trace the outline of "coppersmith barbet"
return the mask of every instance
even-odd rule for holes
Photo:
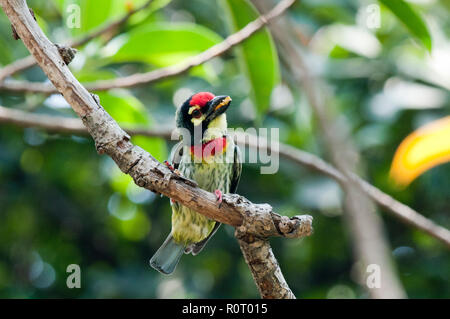
[[[183,138],[173,149],[170,158],[172,165],[166,163],[169,167],[185,177],[196,181],[199,187],[207,191],[214,192],[220,206],[223,193],[234,193],[238,185],[242,168],[239,149],[231,137],[227,136],[227,122],[225,113],[232,99],[228,96],[216,96],[208,92],[201,92],[190,96],[176,112],[176,125],[179,130],[183,130],[189,134],[182,134]],[[220,224],[191,209],[171,200],[172,212],[172,229],[168,237],[150,260],[150,265],[161,273],[170,274],[174,271],[183,253],[197,255],[217,230]]]

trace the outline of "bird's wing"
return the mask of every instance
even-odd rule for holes
[[[235,193],[237,189],[240,180],[242,169],[241,153],[239,148],[238,145],[235,145],[234,150],[234,159],[232,169],[231,180],[230,189],[230,193]]]
[[[171,164],[172,165],[174,169],[178,169],[183,155],[183,145],[182,141],[180,141],[173,147],[169,156],[169,164]],[[179,203],[174,201],[170,201],[173,210],[174,209],[179,209]]]
[[[170,162],[176,170],[177,168],[178,170],[183,154],[183,143],[184,142],[180,141],[172,148],[171,153],[169,157]]]

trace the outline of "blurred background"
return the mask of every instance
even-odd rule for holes
[[[98,155],[90,137],[0,124],[0,298],[259,298],[258,292],[230,226],[223,226],[199,256],[184,256],[173,276],[164,276],[149,267],[148,260],[164,240],[171,228],[169,199],[135,186],[130,177],[121,173],[110,158]],[[400,188],[388,177],[396,149],[406,136],[426,124],[445,117],[450,109],[450,1],[418,0],[404,2],[424,21],[425,31],[406,25],[395,10],[375,1],[351,0],[304,0],[295,4],[280,20],[289,31],[290,40],[302,54],[310,73],[321,80],[320,86],[336,122],[345,127],[358,154],[362,175],[371,183],[446,228],[450,228],[450,164],[443,164],[424,171],[408,185]],[[227,113],[230,127],[276,127],[280,129],[280,141],[327,159],[327,151],[321,138],[321,132],[305,92],[296,79],[297,73],[275,35],[266,29],[236,48],[182,75],[143,86],[97,92],[104,107],[121,125],[173,128],[175,110],[192,93],[202,91],[231,95],[234,102]],[[281,158],[279,171],[272,175],[260,175],[259,164],[245,164],[238,192],[255,203],[269,202],[278,213],[290,216],[307,213],[314,217],[314,234],[304,240],[271,238],[272,247],[288,283],[296,296],[302,298],[367,298],[368,294],[355,274],[358,263],[353,254],[353,240],[343,214],[343,192],[335,181]],[[134,15],[125,23],[81,46],[70,67],[77,78],[84,83],[149,71],[177,63],[216,44],[257,17],[257,10],[249,1],[237,0],[154,0],[150,6]],[[384,223],[384,235],[390,246],[389,253],[403,287],[409,298],[450,298],[450,253],[444,244],[378,209]],[[53,42],[59,43],[88,34],[92,30],[122,16],[146,1],[104,0],[28,0],[40,26]],[[30,113],[75,117],[70,107],[59,94],[13,92],[1,90],[0,105]],[[5,66],[29,54],[22,42],[12,40],[9,20],[0,12],[0,65]],[[173,143],[161,138],[136,136],[131,139],[161,161],[166,160]],[[81,265],[81,289],[67,289],[68,264]],[[39,67],[35,66],[13,76],[14,80],[48,81]],[[80,7],[80,28],[70,28],[73,11],[69,8],[72,3]],[[450,135],[439,135],[442,144],[450,140]],[[271,8],[275,2],[265,1],[266,7]]]

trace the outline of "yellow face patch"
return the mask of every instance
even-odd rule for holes
[[[193,105],[195,106],[191,106],[188,111],[189,116],[190,115],[192,114],[194,110],[200,110],[200,106],[198,105]]]
[[[196,118],[192,118],[191,121],[194,125],[195,126],[197,126],[201,124],[204,120],[206,116],[204,115],[200,116],[202,117]]]
[[[191,120],[192,124],[193,123],[195,127],[196,126],[200,125],[206,117],[206,115],[202,114],[201,116],[197,118],[193,117]],[[189,108],[188,113],[190,116],[195,110],[199,110],[201,109],[199,105],[194,105]]]

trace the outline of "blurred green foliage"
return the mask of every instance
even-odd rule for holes
[[[414,10],[408,3],[402,0],[378,0],[382,3],[397,16],[416,37],[419,38],[429,51],[431,51],[432,43],[430,34],[426,25],[423,20]]]
[[[235,50],[239,55],[239,59],[242,72],[246,74],[250,87],[250,94],[251,100],[256,107],[257,119],[265,114],[270,105],[270,99],[271,93],[274,88],[279,82],[280,75],[278,58],[275,46],[270,33],[266,28],[246,41]],[[236,32],[244,27],[258,17],[258,12],[250,2],[235,0],[224,0],[222,2],[224,9],[227,13],[229,28],[232,32]]]
[[[223,226],[199,257],[184,256],[174,275],[166,277],[149,268],[148,261],[170,231],[170,208],[168,199],[139,188],[106,157],[98,155],[90,138],[47,133],[41,130],[0,125],[0,298],[99,297],[135,297],[230,298],[259,297],[230,226]],[[346,124],[362,156],[368,180],[443,226],[450,228],[450,165],[441,165],[424,174],[405,190],[395,189],[388,180],[387,173],[396,147],[407,134],[422,124],[449,114],[450,8],[447,1],[410,1],[408,6],[428,32],[413,27],[395,8],[380,7],[380,25],[374,28],[367,25],[368,6],[377,2],[350,0],[305,0],[290,9],[291,27],[307,40],[311,54],[308,66],[326,82],[340,121]],[[280,56],[269,33],[264,30],[240,47],[185,74],[150,85],[98,93],[107,111],[122,124],[173,126],[175,109],[192,92],[206,91],[233,96],[233,105],[228,112],[230,127],[279,127],[281,141],[320,155],[324,154],[315,123],[306,99],[289,74],[289,66],[279,62]],[[261,176],[258,164],[245,164],[238,192],[254,202],[268,202],[280,213],[290,216],[306,212],[314,216],[314,236],[300,240],[272,239],[273,248],[288,282],[296,295],[305,298],[359,298],[367,296],[355,280],[352,244],[341,216],[342,193],[335,182],[281,159],[279,173]],[[255,9],[244,1],[160,1],[136,15],[114,35],[104,35],[82,47],[70,67],[79,79],[87,82],[143,72],[181,61],[206,49],[255,18]],[[416,298],[450,298],[450,254],[441,243],[381,212],[400,278],[409,296]],[[122,15],[145,1],[29,0],[41,26],[52,41],[63,44],[71,36],[81,36],[93,28]],[[62,97],[0,92],[0,105],[38,113],[75,116]],[[8,19],[0,13],[0,64],[5,65],[28,54],[21,41],[12,41]],[[138,136],[132,140],[160,160],[165,160],[173,142]],[[82,289],[68,289],[66,267],[70,264],[80,264],[82,277]],[[65,24],[69,13],[65,10],[73,2],[81,7],[81,29],[68,29]],[[44,82],[45,76],[37,66],[14,78]]]

